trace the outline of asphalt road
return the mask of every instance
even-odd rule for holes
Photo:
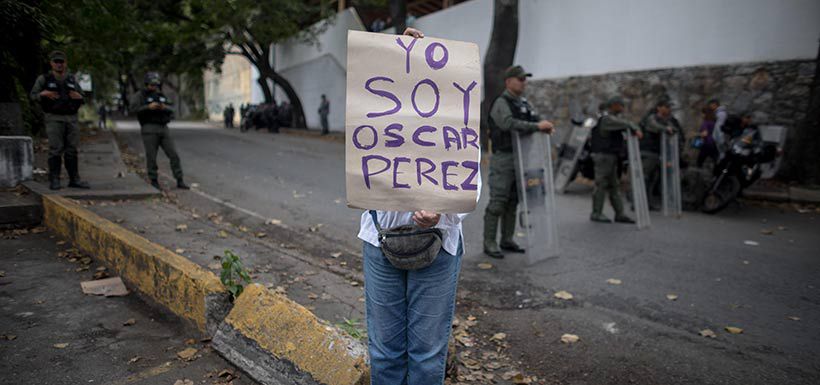
[[[652,214],[653,228],[639,232],[634,226],[590,223],[589,187],[577,185],[570,194],[557,196],[560,254],[529,267],[521,255],[510,255],[503,261],[491,260],[481,253],[482,217],[488,194],[485,187],[478,209],[465,220],[466,253],[459,291],[459,313],[478,317],[477,333],[488,336],[504,331],[510,351],[526,369],[549,383],[728,384],[820,384],[820,268],[820,211],[800,212],[791,207],[733,206],[716,216],[688,212],[679,220]],[[361,212],[345,207],[344,146],[337,140],[260,132],[241,133],[199,124],[177,123],[173,131],[188,183],[198,183],[197,190],[230,204],[239,214],[278,219],[295,229],[319,228],[325,239],[353,250],[361,249],[356,237]],[[120,141],[139,153],[143,148],[134,122],[119,122],[117,134]],[[559,342],[563,333],[577,334],[581,341],[568,345]],[[552,297],[560,289],[574,294],[568,302]],[[699,336],[702,329],[714,330],[716,339]],[[743,334],[731,334],[724,329],[729,326],[743,329]],[[162,157],[160,171],[170,174],[167,161]],[[484,271],[476,266],[485,261],[494,267]],[[607,282],[608,278],[622,281],[618,286]]]

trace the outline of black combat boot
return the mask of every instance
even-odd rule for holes
[[[162,190],[160,185],[158,179],[151,179],[151,185],[158,190]]]
[[[49,177],[49,188],[52,190],[59,190],[61,187],[60,181],[61,165],[61,159],[58,155],[57,157],[48,157]]]
[[[65,165],[69,175],[69,182],[68,187],[84,189],[89,189],[90,185],[86,182],[81,180],[78,171],[78,158],[74,156],[65,156]]]
[[[180,179],[177,179],[177,188],[180,189],[189,190],[190,188],[184,181],[182,178],[178,178]]]

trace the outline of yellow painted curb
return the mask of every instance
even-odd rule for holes
[[[301,370],[308,373],[319,383],[331,385],[352,385],[369,383],[369,373],[366,360],[366,350],[363,344],[343,334],[333,327],[322,322],[306,308],[257,284],[252,284],[247,287],[236,301],[225,322],[242,335],[254,341],[263,349],[278,359],[284,359],[294,364]]]
[[[227,299],[226,290],[215,275],[189,260],[166,249],[86,209],[66,198],[53,195],[43,195],[44,221],[47,227],[73,242],[77,248],[99,259],[142,293],[180,317],[191,321],[203,332],[207,331],[209,313],[207,303],[209,297],[223,297]]]

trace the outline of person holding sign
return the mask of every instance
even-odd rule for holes
[[[520,66],[512,66],[505,71],[505,91],[492,104],[489,120],[492,152],[489,177],[490,199],[484,215],[484,253],[490,257],[500,259],[504,258],[502,250],[519,253],[523,253],[524,249],[517,245],[514,241],[518,200],[515,171],[515,162],[513,152],[512,131],[523,133],[532,133],[538,131],[552,134],[553,124],[549,121],[540,119],[532,107],[523,95],[526,85],[527,78],[533,76]],[[499,217],[501,221],[501,244],[496,243],[498,229]]]
[[[363,262],[371,385],[441,385],[444,381],[448,343],[455,306],[456,290],[463,252],[462,219],[475,207],[481,186],[479,170],[480,150],[478,133],[480,85],[480,63],[477,45],[469,43],[427,38],[418,30],[408,28],[402,36],[350,31],[348,35],[348,63],[346,123],[347,206],[368,209],[362,214],[358,236],[363,242]],[[379,58],[381,65],[373,66],[373,58]]]

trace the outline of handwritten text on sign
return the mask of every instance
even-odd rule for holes
[[[348,35],[348,59],[346,119],[346,180],[348,205],[352,207],[398,211],[429,210],[440,212],[469,212],[475,208],[478,187],[480,146],[479,129],[481,90],[479,55],[476,44],[429,38],[415,39],[411,37],[350,31]]]

